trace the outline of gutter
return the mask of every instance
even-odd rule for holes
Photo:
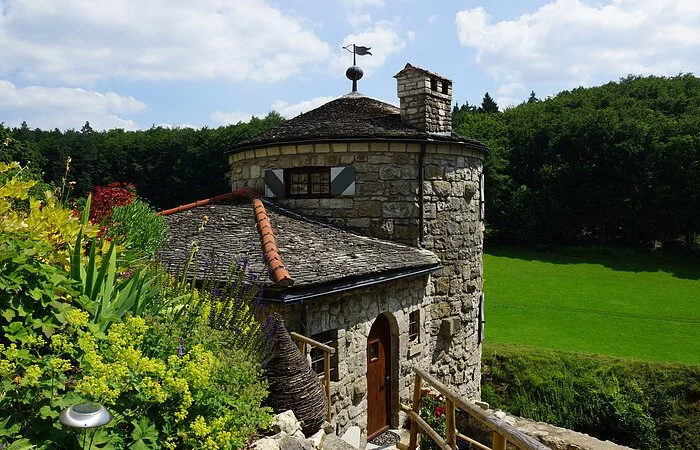
[[[307,305],[306,301],[328,295],[347,291],[405,278],[410,278],[428,274],[442,267],[438,262],[436,264],[426,267],[406,269],[395,272],[381,274],[371,277],[358,280],[352,280],[342,281],[331,284],[314,286],[294,292],[284,291],[275,291],[280,294],[277,298],[264,295],[262,299],[267,302],[283,305],[292,305],[301,303],[303,307]]]

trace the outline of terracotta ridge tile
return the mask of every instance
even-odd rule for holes
[[[253,207],[256,221],[266,262],[272,278],[276,285],[283,287],[291,287],[294,283],[294,281],[285,267],[282,261],[271,224],[270,224],[265,207],[262,201],[259,197],[253,199]]]
[[[242,188],[231,192],[219,195],[206,199],[200,200],[169,209],[160,211],[157,214],[161,216],[166,216],[198,207],[208,205],[219,201],[232,199],[236,198],[247,197],[251,199],[255,216],[255,221],[260,235],[262,248],[271,278],[279,287],[291,287],[295,282],[285,267],[282,261],[271,224],[270,224],[264,204],[260,199],[261,195],[251,188]]]

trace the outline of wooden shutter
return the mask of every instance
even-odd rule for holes
[[[478,333],[479,345],[483,342],[485,338],[485,326],[486,320],[485,322],[484,301],[484,295],[483,292],[480,296],[479,308],[478,313]]]
[[[482,173],[480,177],[480,220],[484,221],[485,217],[485,175]]]
[[[355,195],[355,171],[354,166],[343,166],[339,167],[330,167],[330,194],[333,196],[350,196]]]
[[[285,198],[284,169],[270,169],[265,171],[265,196],[269,198]]]

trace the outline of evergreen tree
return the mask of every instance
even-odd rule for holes
[[[488,113],[496,113],[500,111],[497,104],[489,94],[490,93],[486,92],[482,101],[481,107],[479,108],[479,112]]]

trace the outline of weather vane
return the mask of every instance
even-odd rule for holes
[[[357,92],[357,81],[362,78],[363,74],[362,70],[356,63],[356,56],[359,55],[361,56],[366,55],[373,55],[370,51],[371,47],[359,46],[354,44],[350,44],[342,48],[352,53],[353,55],[353,66],[347,69],[346,74],[348,79],[352,80],[352,92]]]

